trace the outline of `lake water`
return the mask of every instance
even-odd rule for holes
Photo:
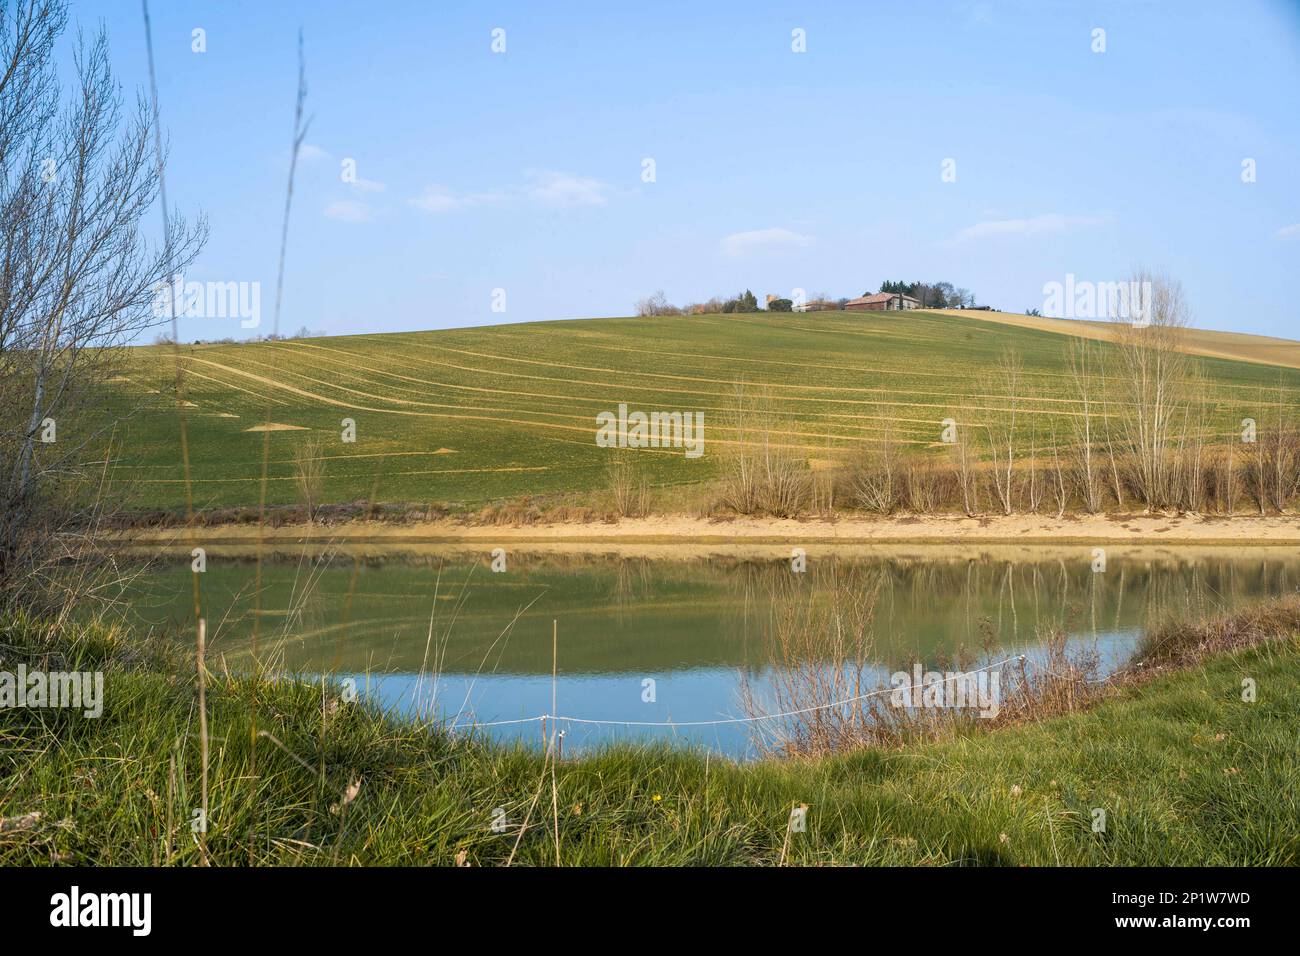
[[[789,547],[626,547],[617,553],[581,553],[581,547],[531,552],[522,544],[508,553],[504,572],[493,572],[489,550],[416,545],[407,549],[308,547],[264,554],[260,611],[255,602],[255,561],[247,547],[210,548],[200,581],[210,658],[237,669],[255,650],[286,672],[354,679],[380,705],[404,714],[431,713],[463,725],[527,719],[550,713],[611,724],[564,722],[566,752],[607,741],[667,738],[743,759],[757,752],[752,723],[702,723],[747,717],[743,688],[770,704],[778,635],[797,617],[827,627],[826,609],[856,595],[875,598],[866,671],[876,681],[917,661],[940,666],[959,656],[984,660],[1040,652],[1045,632],[1063,628],[1075,649],[1097,651],[1103,671],[1125,660],[1145,626],[1168,618],[1226,610],[1300,588],[1300,554],[1287,548],[1179,549],[1109,548],[1104,571],[1096,571],[1093,547],[905,547],[809,552],[806,572],[793,571]],[[192,597],[189,557],[160,555],[140,577],[135,612],[151,625],[192,640]],[[480,733],[537,744],[543,737],[540,721],[482,727]],[[552,628],[556,634],[556,680],[552,681]]]

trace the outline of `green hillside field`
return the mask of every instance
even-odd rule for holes
[[[734,428],[737,386],[771,410],[769,440],[790,447],[814,466],[845,456],[889,422],[900,440],[940,455],[941,421],[998,414],[993,388],[998,360],[1010,347],[1023,365],[1022,419],[1043,427],[1076,411],[1069,375],[1069,335],[952,314],[826,313],[583,319],[425,332],[328,337],[242,344],[184,345],[180,348],[194,504],[197,510],[258,504],[264,441],[269,441],[267,503],[297,503],[293,450],[309,436],[324,442],[324,501],[436,502],[464,508],[518,496],[589,492],[606,487],[610,450],[596,447],[596,415],[625,403],[633,410],[704,413],[706,453],[692,461],[679,449],[638,450],[637,463],[659,496],[715,477],[722,456],[748,438]],[[134,348],[105,406],[117,419],[114,482],[132,491],[137,508],[180,509],[185,503],[178,410],[173,390],[177,361],[170,345]],[[1276,396],[1279,382],[1300,396],[1300,369],[1198,356],[1213,402],[1212,429],[1226,436]],[[341,441],[344,418],[355,420],[356,442]]]

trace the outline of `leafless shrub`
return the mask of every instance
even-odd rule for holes
[[[1171,621],[1156,627],[1145,635],[1133,658],[1124,670],[1125,675],[1134,675],[1165,667],[1189,666],[1213,654],[1235,651],[1270,642],[1289,639],[1300,632],[1300,598],[1293,596],[1284,599],[1230,614],[1201,621]]]
[[[735,436],[735,444],[723,446],[720,481],[722,506],[739,514],[791,517],[800,513],[808,502],[811,484],[810,475],[805,458],[788,445],[793,426],[778,414],[767,393],[753,393],[742,384],[736,386],[728,416],[729,431]]]
[[[904,467],[904,480],[905,498],[908,509],[917,514],[933,514],[938,510],[944,498],[945,489],[937,462],[931,456],[913,455],[906,460]]]
[[[1093,648],[1071,649],[1068,635],[1063,629],[1053,628],[1039,634],[1038,651],[1032,664],[1025,661],[1009,665],[1001,671],[1001,705],[996,717],[982,722],[990,729],[1031,720],[1035,721],[1078,711],[1092,705],[1107,693],[1108,689],[1099,679],[1100,657]]]
[[[812,512],[826,518],[835,518],[839,497],[840,477],[835,469],[829,468],[812,469],[810,477],[809,505]]]
[[[1300,427],[1287,390],[1280,381],[1275,389],[1267,393],[1262,391],[1259,399],[1255,439],[1246,454],[1246,483],[1260,513],[1264,514],[1270,509],[1283,514],[1300,488]]]
[[[1213,498],[1218,503],[1219,513],[1230,516],[1236,512],[1241,484],[1235,444],[1231,442],[1214,453],[1212,461]]]
[[[894,416],[882,407],[878,407],[876,418],[880,422],[878,431],[863,443],[849,461],[849,472],[853,495],[858,505],[868,511],[884,515],[892,514],[899,505],[903,494],[902,447],[897,437]]]
[[[625,451],[610,457],[606,467],[606,484],[613,502],[613,508],[616,515],[623,518],[643,517],[649,513],[649,487],[647,478],[641,473],[632,457],[633,452]]]
[[[841,707],[829,706],[875,689],[878,683],[871,666],[872,640],[870,630],[880,583],[862,580],[861,576],[851,571],[830,583],[830,595],[824,598],[805,588],[774,596],[770,647],[773,683],[765,695],[746,682],[742,686],[742,702],[749,716],[804,711],[786,719],[759,722],[765,749],[786,754],[824,754],[868,744],[870,699]]]
[[[325,470],[324,444],[318,437],[312,436],[304,439],[295,446],[293,453],[294,475],[295,481],[307,513],[308,523],[315,521],[322,498]]]

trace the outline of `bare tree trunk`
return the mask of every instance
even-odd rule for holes
[[[1022,375],[1020,362],[1015,353],[1008,349],[1001,355],[996,374],[996,387],[987,390],[992,400],[1002,402],[1004,407],[993,409],[989,414],[989,424],[985,426],[990,451],[994,492],[1004,514],[1011,515],[1015,507],[1015,472],[1018,413]]]
[[[1057,505],[1057,516],[1058,520],[1064,515],[1068,502],[1068,489],[1058,441],[1055,422],[1051,430],[1051,438],[1053,461],[1053,492]]]
[[[1076,401],[1079,407],[1079,415],[1072,419],[1077,455],[1078,482],[1085,510],[1092,515],[1101,511],[1101,479],[1097,469],[1094,445],[1097,439],[1094,429],[1095,407],[1097,403],[1097,360],[1094,346],[1086,340],[1072,338],[1070,348],[1070,363]]]

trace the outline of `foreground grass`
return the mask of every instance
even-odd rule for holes
[[[1193,669],[1175,670],[1122,691],[1093,709],[1032,724],[895,750],[866,751],[833,758],[741,765],[668,749],[618,748],[558,764],[553,780],[538,752],[449,738],[433,729],[388,720],[363,707],[322,699],[320,688],[286,681],[273,686],[211,673],[206,696],[210,730],[209,829],[204,841],[190,831],[191,810],[200,806],[199,708],[191,664],[107,628],[67,637],[23,619],[8,618],[0,635],[0,670],[13,671],[18,661],[52,670],[104,670],[107,703],[101,719],[55,710],[0,710],[0,864],[505,864],[593,865],[859,864],[1291,865],[1300,857],[1300,638],[1294,635],[1208,659]],[[792,807],[807,803],[806,832],[787,833]],[[1253,679],[1259,698],[1242,702],[1242,679]],[[1104,832],[1093,830],[1094,810],[1106,811]],[[506,832],[493,832],[494,814],[505,821]]]

